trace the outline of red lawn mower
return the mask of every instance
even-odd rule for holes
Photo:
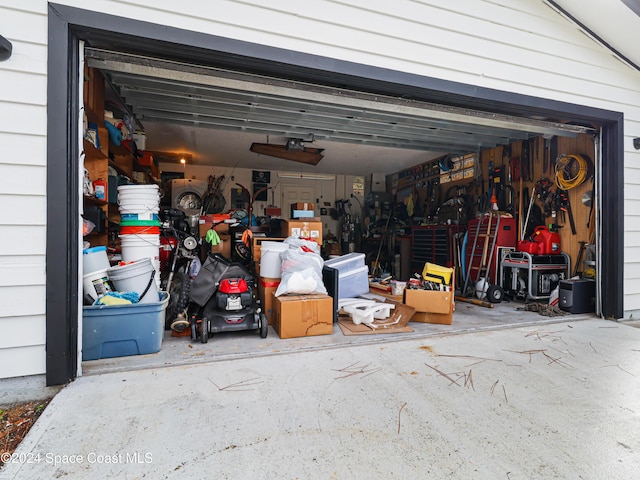
[[[266,338],[268,333],[268,321],[257,298],[256,283],[254,275],[240,263],[230,262],[222,255],[209,253],[197,276],[193,279],[189,293],[190,301],[190,324],[192,341],[200,337],[201,343],[207,343],[210,335],[221,332],[244,330],[258,330],[261,338]]]

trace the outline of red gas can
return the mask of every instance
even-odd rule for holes
[[[534,255],[538,254],[538,244],[535,242],[528,240],[522,240],[518,242],[517,247],[517,251],[524,252]]]
[[[541,255],[560,254],[561,252],[560,235],[556,232],[552,232],[545,226],[537,226],[532,235],[532,241],[524,240],[518,242],[517,251],[526,252],[532,255]]]
[[[535,228],[533,235],[533,241],[538,244],[538,254],[542,255],[555,254],[561,253],[560,235],[556,232],[552,232],[545,226],[539,226]]]

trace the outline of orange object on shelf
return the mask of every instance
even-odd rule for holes
[[[154,164],[154,160],[153,155],[149,152],[145,152],[147,151],[141,153],[143,154],[138,159],[138,163],[142,166],[150,167]]]
[[[101,178],[98,179],[93,181],[93,185],[96,198],[100,200],[107,201],[107,182]]]

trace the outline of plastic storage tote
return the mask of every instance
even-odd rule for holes
[[[354,298],[369,292],[368,272],[368,268],[366,265],[344,273],[340,272],[338,282],[338,299],[349,298]]]
[[[155,353],[160,350],[164,334],[165,320],[165,313],[170,295],[166,292],[159,292],[159,301],[154,303],[106,306],[102,305],[83,307],[82,356],[83,361],[124,356]]]
[[[334,258],[325,261],[324,265],[338,270],[342,274],[355,269],[365,266],[365,253],[360,253],[355,252],[347,254]]]

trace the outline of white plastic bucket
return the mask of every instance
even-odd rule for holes
[[[108,269],[110,266],[105,246],[99,246],[95,247],[89,248],[83,250],[83,275],[94,272]]]
[[[159,216],[157,212],[152,211],[140,212],[142,211],[123,212],[121,210],[121,220],[126,221],[151,221],[149,220],[157,221],[159,220]]]
[[[288,249],[289,245],[283,242],[265,241],[261,243],[260,266],[260,276],[267,278],[281,278],[281,262],[280,253]]]
[[[120,235],[121,251],[122,261],[127,262],[131,262],[148,258],[151,262],[156,271],[155,279],[158,289],[160,285],[160,238],[158,234],[129,234],[127,235]]]
[[[159,207],[151,207],[147,205],[138,204],[140,205],[133,205],[125,207],[120,207],[119,210],[121,216],[121,220],[126,221],[140,221],[159,220]]]
[[[110,278],[108,274],[108,268],[107,268],[96,271],[87,273],[83,275],[83,291],[85,299],[87,303],[93,304],[97,298],[104,294],[113,291],[109,282]]]
[[[118,191],[151,191],[155,190],[156,192],[159,191],[159,186],[155,184],[126,184],[122,185],[119,185],[117,188]]]
[[[157,185],[123,185],[118,187],[118,202],[120,214],[124,220],[158,220],[160,198],[159,193],[159,189]]]
[[[159,297],[156,282],[152,280],[152,275],[155,276],[155,270],[149,258],[146,258],[130,263],[113,267],[108,270],[109,278],[118,292],[137,292],[141,297],[138,303],[157,303]]]

